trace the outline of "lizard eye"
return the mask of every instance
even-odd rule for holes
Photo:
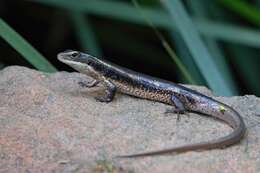
[[[70,55],[75,58],[76,57],[80,54],[77,52],[75,52]]]
[[[90,65],[93,63],[90,61],[88,61],[87,64]]]

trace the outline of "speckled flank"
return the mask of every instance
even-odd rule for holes
[[[170,100],[171,95],[169,91],[165,91],[154,88],[149,88],[144,86],[138,85],[129,85],[128,83],[121,81],[111,80],[116,86],[119,92],[120,92],[131,95],[144,98],[147,99],[163,102],[168,104],[172,104],[172,102]]]

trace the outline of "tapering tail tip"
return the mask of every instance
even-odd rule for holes
[[[144,157],[149,155],[139,154],[133,154],[131,155],[118,155],[113,158],[120,159],[127,159],[131,158]]]
[[[123,159],[127,158],[131,158],[144,157],[158,155],[166,155],[168,154],[179,153],[173,149],[172,151],[172,149],[168,150],[170,149],[166,149],[164,150],[153,151],[142,153],[130,154],[122,155],[118,155],[114,157],[116,158]]]

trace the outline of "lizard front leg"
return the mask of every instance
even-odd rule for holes
[[[105,95],[103,96],[99,96],[95,97],[96,100],[100,102],[109,102],[113,100],[116,90],[116,86],[113,83],[108,80],[104,80],[103,82],[106,88],[105,93]]]

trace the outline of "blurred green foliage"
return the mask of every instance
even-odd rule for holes
[[[56,69],[53,65],[48,62],[46,58],[45,58],[34,48],[24,39],[18,34],[0,18],[0,36],[7,42],[18,52],[28,61],[36,68],[43,71],[50,72],[54,72],[57,70]]]
[[[1,42],[1,52],[0,67],[15,64],[31,66],[43,71],[53,72],[57,69],[69,70],[69,68],[59,63],[56,59],[57,53],[66,49],[75,49],[88,52],[96,56],[115,57],[109,60],[126,67],[176,82],[197,84],[209,86],[216,94],[224,95],[253,94],[260,96],[260,90],[258,77],[260,73],[259,64],[260,32],[258,28],[260,24],[260,0],[251,1],[245,0],[215,0],[211,1],[203,0],[84,0],[42,0],[8,1],[0,1],[1,10],[0,29],[0,35],[6,42]],[[18,53],[14,53],[7,43]],[[45,58],[38,52],[42,52]]]

